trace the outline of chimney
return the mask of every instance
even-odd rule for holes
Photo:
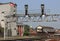
[[[44,4],[41,4],[41,14],[44,15]]]
[[[28,15],[28,5],[25,5],[25,15]]]

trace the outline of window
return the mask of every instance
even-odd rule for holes
[[[16,28],[13,29],[16,30]]]
[[[3,21],[5,20],[0,20]]]
[[[2,13],[4,13],[3,11]]]

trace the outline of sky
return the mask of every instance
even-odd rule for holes
[[[12,2],[17,4],[17,12],[22,13],[24,13],[24,5],[27,4],[28,4],[28,8],[30,13],[39,13],[40,11],[41,6],[40,8],[40,6],[42,3],[46,5],[45,6],[46,13],[55,14],[60,14],[60,0],[0,0],[0,3],[3,3]],[[31,22],[27,23],[24,24],[28,24],[36,27],[37,24],[37,27],[39,23],[39,25],[43,25],[47,26],[45,25],[51,26],[57,28],[59,28],[60,26],[60,22],[56,23],[57,22],[52,22],[48,23],[50,22],[45,23],[47,22],[41,23],[43,22],[38,23],[34,23]]]
[[[17,10],[20,12],[24,12],[24,5],[27,4],[28,4],[29,8],[29,12],[39,12],[40,10],[40,6],[43,2],[45,5],[46,14],[47,13],[51,13],[55,14],[55,13],[59,14],[60,12],[60,0],[0,0],[0,3],[3,3],[12,2],[17,4]]]

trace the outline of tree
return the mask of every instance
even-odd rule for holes
[[[24,28],[24,36],[28,36],[29,35],[29,31],[30,27],[29,25],[25,25]]]

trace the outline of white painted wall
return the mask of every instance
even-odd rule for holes
[[[0,5],[0,17],[0,22],[1,26],[6,28],[7,26],[9,30],[11,27],[12,35],[12,36],[16,36],[17,34],[16,30],[14,29],[17,28],[16,24],[17,23],[12,21],[14,21],[12,16],[9,18],[4,17],[4,16],[9,15],[13,15],[14,13],[17,14],[13,11],[17,9],[9,5],[10,3],[6,4],[4,4]],[[5,25],[8,21],[8,25],[9,26]],[[1,21],[1,20],[5,20],[3,21]],[[2,13],[3,12],[5,13]]]

